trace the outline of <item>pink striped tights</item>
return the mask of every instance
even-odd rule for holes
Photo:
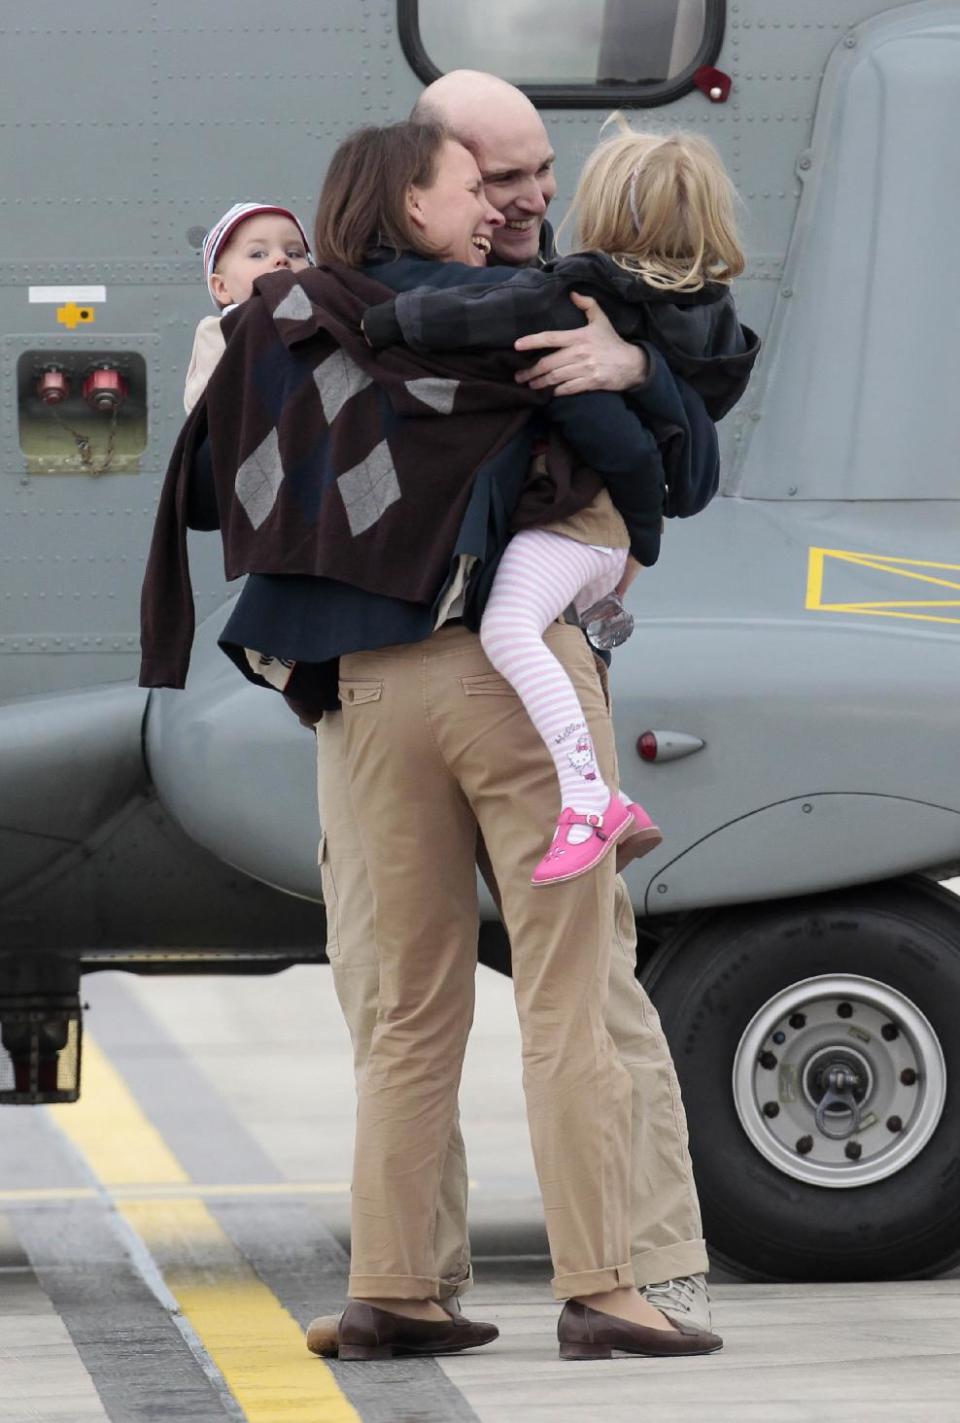
[[[516,690],[556,765],[562,809],[569,807],[582,814],[605,811],[612,791],[605,783],[596,760],[594,746],[580,702],[568,675],[543,640],[544,631],[571,603],[581,612],[616,587],[626,565],[627,549],[600,549],[552,532],[534,529],[520,532],[510,541],[497,572],[479,631],[483,648],[492,665]]]

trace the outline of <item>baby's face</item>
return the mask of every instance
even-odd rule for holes
[[[244,302],[251,296],[254,279],[268,272],[285,269],[300,271],[309,266],[304,243],[295,223],[281,214],[254,214],[238,226],[219,255],[211,283],[214,297],[221,306]]]

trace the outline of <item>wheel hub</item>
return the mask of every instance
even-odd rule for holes
[[[812,1054],[803,1069],[802,1080],[805,1095],[814,1108],[816,1127],[825,1135],[841,1141],[859,1130],[862,1104],[869,1098],[873,1085],[873,1073],[868,1059],[862,1054],[841,1045],[831,1045]]]
[[[756,1013],[743,1034],[735,1057],[733,1079],[734,1102],[743,1128],[757,1150],[787,1175],[807,1183],[830,1187],[852,1187],[878,1181],[898,1172],[923,1149],[939,1122],[946,1094],[946,1071],[940,1043],[923,1013],[904,995],[882,983],[853,975],[830,975],[804,980],[774,996]]]

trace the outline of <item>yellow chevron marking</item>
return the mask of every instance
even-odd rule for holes
[[[811,547],[809,551],[805,608],[814,611],[895,618],[960,625],[960,577],[949,578],[915,570],[933,570],[960,575],[960,565],[928,560],[920,560],[834,549]],[[905,579],[934,588],[949,589],[957,594],[952,598],[913,598],[824,602],[823,594],[826,563],[828,559],[836,563],[849,565]]]

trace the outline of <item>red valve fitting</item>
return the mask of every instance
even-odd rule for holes
[[[84,400],[95,411],[99,413],[111,414],[123,404],[127,396],[128,390],[127,383],[118,370],[109,366],[100,366],[91,371],[84,381],[82,392]]]
[[[66,400],[70,392],[70,382],[64,371],[56,366],[49,366],[43,370],[37,381],[36,392],[40,400],[46,405],[50,406],[59,404]]]
[[[693,74],[693,82],[706,96],[713,103],[725,103],[732,88],[732,78],[724,72],[713,66],[702,66]]]

